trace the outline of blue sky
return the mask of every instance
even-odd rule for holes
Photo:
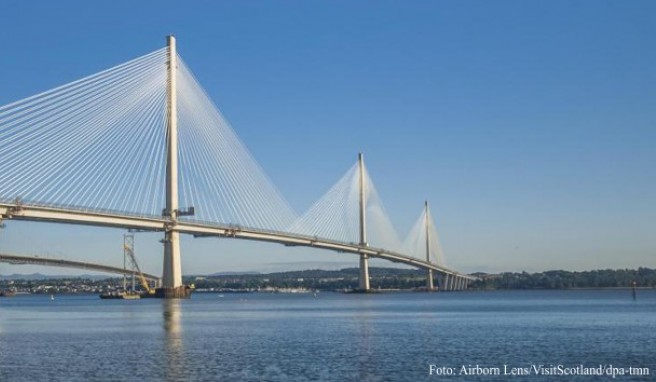
[[[7,1],[0,4],[0,39],[3,52],[0,62],[0,105],[73,80],[163,47],[168,33],[177,35],[179,52],[258,161],[296,210],[303,211],[324,193],[354,162],[358,151],[364,151],[370,173],[399,231],[406,232],[419,214],[424,199],[430,200],[449,266],[468,271],[620,268],[656,265],[656,175],[656,108],[656,3],[648,1],[303,1],[157,2]],[[226,270],[274,270],[357,265],[353,256],[242,242],[183,239],[184,273],[203,273]],[[24,253],[49,253],[70,258],[121,264],[121,230],[10,222],[0,234],[0,250]],[[157,273],[161,266],[159,236],[144,234],[137,237],[138,255],[148,271]],[[0,264],[0,274],[38,269]]]

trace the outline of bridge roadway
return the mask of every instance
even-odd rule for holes
[[[179,232],[200,237],[214,236],[277,243],[289,246],[301,246],[331,250],[344,253],[365,254],[370,257],[379,258],[420,268],[433,270],[444,275],[455,276],[470,280],[475,280],[475,278],[426,261],[384,249],[358,245],[354,243],[346,243],[297,234],[261,230],[237,226],[228,226],[179,220],[173,229]],[[41,206],[13,203],[0,203],[0,219],[10,219],[88,225],[150,231],[164,231],[171,222],[166,219],[148,216],[127,215],[115,212],[107,212],[87,211],[79,209]]]
[[[124,275],[130,275],[134,272],[130,269],[127,269],[100,264],[58,259],[53,259],[36,256],[26,256],[0,253],[0,262],[12,264],[23,264],[42,265],[60,267],[82,269]],[[152,274],[142,273],[147,280],[157,282],[159,281],[159,277]]]

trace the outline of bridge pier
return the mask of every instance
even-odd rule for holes
[[[433,276],[433,271],[432,269],[428,269],[427,272],[426,287],[429,292],[435,290]]]
[[[181,263],[180,251],[179,232],[170,230],[165,232],[165,237],[163,241],[164,245],[164,252],[163,275],[162,280],[164,289],[176,289],[182,286]]]
[[[360,256],[360,268],[359,283],[359,287],[360,291],[364,291],[365,292],[370,290],[370,279],[368,265],[368,255],[362,254]]]

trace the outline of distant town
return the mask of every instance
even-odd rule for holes
[[[287,293],[308,293],[318,291],[345,291],[357,288],[359,271],[356,267],[337,270],[313,270],[282,272],[265,274],[255,273],[232,273],[185,277],[185,283],[193,284],[197,292],[245,293],[256,292]],[[640,268],[636,270],[602,270],[578,272],[560,271],[551,271],[536,273],[505,273],[495,274],[475,273],[479,280],[471,284],[469,289],[480,290],[515,289],[564,289],[587,288],[611,288],[632,287],[634,282],[637,287],[656,288],[656,269]],[[101,276],[47,276],[39,274],[27,275],[15,274],[8,276],[0,276],[0,290],[9,290],[16,293],[43,294],[83,293],[96,294],[123,289],[123,277],[105,278]],[[373,289],[382,290],[421,290],[425,285],[425,272],[419,270],[391,268],[371,268],[371,284]],[[129,289],[133,283],[129,276],[126,281]],[[135,282],[136,289],[140,288],[139,283]]]

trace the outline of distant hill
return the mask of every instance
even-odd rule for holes
[[[233,274],[217,274],[194,278],[186,276],[185,283],[194,283],[197,288],[201,289],[224,290],[234,291],[236,290],[247,291],[259,290],[269,288],[303,288],[313,290],[333,291],[358,288],[359,268],[345,268],[340,270],[326,270],[316,269],[268,273]],[[424,286],[426,273],[422,270],[378,267],[370,267],[371,284],[373,288],[391,289],[395,288],[402,289],[411,289]]]
[[[215,278],[248,277],[260,277],[264,276],[274,278],[304,278],[351,277],[359,277],[359,268],[345,268],[338,270],[326,270],[316,269],[269,273],[253,272],[218,272],[206,275],[184,275],[185,278],[202,277]],[[9,275],[0,275],[0,280],[43,280],[66,279],[89,279],[94,281],[108,279],[120,278],[123,276],[113,275],[91,275],[87,274],[77,275],[48,275],[39,273],[25,274],[14,273]],[[377,276],[419,275],[424,275],[426,271],[414,269],[391,268],[383,267],[370,267],[370,271]]]
[[[479,289],[561,289],[584,288],[612,288],[632,286],[634,282],[638,287],[656,287],[656,269],[642,267],[637,269],[612,269],[585,271],[575,272],[577,271],[554,270],[534,273],[520,272],[510,272],[495,274],[474,274],[481,279],[470,285],[470,288]]]
[[[640,268],[634,269],[600,270],[577,272],[559,270],[534,273],[510,273],[488,274],[480,272],[472,274],[480,279],[469,285],[469,289],[552,289],[629,287],[635,282],[638,287],[656,287],[656,269]],[[184,275],[185,284],[194,284],[198,289],[251,291],[269,288],[304,288],[312,290],[333,291],[357,288],[359,283],[359,268],[345,268],[338,270],[330,270],[312,269],[308,270],[267,273],[249,272],[219,272],[208,275]],[[15,274],[0,276],[0,290],[3,283],[12,285],[25,284],[24,288],[33,288],[37,285],[58,283],[65,286],[72,284],[78,289],[82,285],[102,287],[112,283],[118,285],[123,281],[121,276],[86,275],[68,276],[34,273],[30,274]],[[426,270],[396,268],[370,267],[371,286],[375,289],[417,289],[425,286]]]
[[[230,276],[253,275],[259,275],[262,273],[258,272],[219,272],[211,274],[204,276],[205,277],[211,277]]]
[[[315,269],[291,271],[266,273],[254,272],[222,272],[204,276],[210,278],[234,277],[241,276],[248,277],[287,278],[316,278],[339,277],[359,277],[359,268],[345,268],[338,270],[327,270]],[[418,275],[424,275],[426,271],[414,269],[391,268],[383,267],[370,267],[370,274],[378,276]]]

